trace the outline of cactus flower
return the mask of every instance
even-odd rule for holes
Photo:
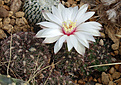
[[[89,43],[90,41],[95,42],[95,40],[93,36],[100,36],[100,34],[99,30],[100,30],[102,25],[99,23],[94,21],[86,22],[87,20],[93,16],[95,12],[86,12],[88,8],[88,6],[89,5],[85,4],[78,9],[78,6],[71,8],[73,7],[66,8],[61,4],[59,4],[57,8],[53,6],[52,7],[52,13],[44,11],[43,10],[43,14],[44,18],[48,21],[41,22],[36,24],[40,25],[41,29],[42,27],[43,29],[39,31],[38,32],[36,35],[37,38],[44,38],[46,39],[42,42],[45,43],[52,43],[56,42],[54,46],[54,52],[55,54],[60,50],[63,45],[64,42],[67,42],[67,46],[68,50],[69,51],[74,47],[77,52],[82,55],[84,55],[85,51],[85,47],[89,48]]]

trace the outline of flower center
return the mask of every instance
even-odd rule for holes
[[[76,22],[71,22],[73,21],[69,20],[66,22],[64,21],[62,26],[63,26],[62,30],[64,34],[69,36],[69,35],[73,34],[76,30]]]

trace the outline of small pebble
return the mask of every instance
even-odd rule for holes
[[[21,11],[17,12],[16,11],[15,16],[18,18],[23,17],[25,13],[23,12],[19,12]]]
[[[109,84],[107,85],[114,85],[113,81],[109,81]]]
[[[9,0],[4,0],[5,3],[9,3],[11,1]]]
[[[121,65],[119,65],[118,71],[121,72]]]
[[[5,25],[10,23],[10,18],[8,17],[6,18],[4,18],[3,23]]]
[[[94,85],[101,85],[103,84],[97,83]]]
[[[0,39],[3,39],[7,37],[7,36],[3,30],[1,28],[0,31]]]
[[[113,66],[109,71],[110,74],[113,74],[115,72],[115,68]]]
[[[105,34],[102,32],[100,32],[102,38],[105,38]]]
[[[119,45],[117,44],[112,44],[111,47],[113,50],[117,50],[119,47]]]
[[[14,25],[15,23],[15,19],[11,19],[10,22],[11,25]]]
[[[11,17],[13,15],[13,11],[9,11],[9,15],[7,16]]]
[[[2,22],[0,22],[0,28],[2,28]]]
[[[6,25],[3,26],[5,27],[1,28],[7,31],[10,29],[13,29],[13,26],[10,24]]]
[[[119,72],[114,72],[112,75],[113,80],[114,79],[118,79],[120,77],[121,73]]]
[[[1,7],[0,8],[0,18],[4,18],[8,16],[8,12],[5,8]]]
[[[101,39],[100,39],[99,43],[102,47],[104,45],[104,41]]]
[[[115,64],[115,69],[118,70],[120,65],[118,63],[116,66]]]
[[[13,1],[10,6],[10,10],[14,12],[12,13],[16,13],[19,9],[20,10],[22,3],[22,1],[20,0],[13,0]]]
[[[104,85],[108,85],[109,81],[109,76],[104,72],[102,72],[102,82]]]
[[[119,53],[119,51],[117,50],[113,52],[116,54],[114,55],[118,55]]]
[[[121,78],[118,79],[113,82],[119,83],[120,81],[121,83]]]

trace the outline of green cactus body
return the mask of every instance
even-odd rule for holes
[[[90,44],[90,48],[88,50],[87,48],[84,56],[82,56],[76,52],[75,51],[73,48],[70,53],[67,53],[67,50],[63,47],[61,50],[61,52],[57,52],[59,53],[54,56],[54,61],[57,62],[60,60],[62,61],[60,63],[56,65],[56,69],[60,71],[70,73],[68,74],[73,73],[78,73],[82,74],[86,76],[89,75],[95,71],[101,72],[102,71],[106,71],[109,67],[110,66],[101,67],[89,68],[91,69],[87,68],[88,66],[97,65],[110,63],[111,61],[110,49],[108,45],[109,44],[109,40],[106,40],[105,38],[104,44],[105,42],[104,46],[99,45],[99,38],[98,40],[97,38],[95,43]],[[63,51],[63,55],[62,53]],[[73,74],[72,76],[74,76]]]
[[[50,13],[52,9],[52,5],[55,6],[57,6],[60,2],[60,0],[25,0],[23,7],[23,11],[25,12],[25,16],[28,21],[33,25],[35,25],[35,24],[45,20],[42,14],[42,10],[49,11]]]
[[[29,79],[30,75],[32,75],[34,73],[35,69],[35,66],[37,69],[42,63],[42,66],[41,68],[43,68],[49,65],[50,57],[50,56],[47,46],[43,44],[42,43],[43,40],[41,39],[35,38],[35,33],[29,32],[18,32],[20,33],[16,33],[12,35],[12,39],[11,54],[11,55],[10,72],[11,76],[16,75],[13,77],[23,78],[21,79],[25,80]],[[5,40],[2,42],[1,51],[1,61],[4,62],[8,62],[10,58],[10,48],[11,36],[9,37]],[[5,70],[6,70],[7,64],[3,64],[2,68]],[[43,65],[42,62],[43,62],[44,62]]]
[[[24,81],[17,79],[5,76],[6,75],[0,75],[0,84],[3,85],[30,85],[28,84]]]

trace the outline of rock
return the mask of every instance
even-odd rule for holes
[[[20,8],[22,4],[21,0],[13,0],[11,3],[10,10],[14,12],[12,13],[18,12],[16,11],[20,10]]]
[[[109,81],[109,76],[104,72],[102,72],[102,82],[104,85],[108,85]]]
[[[112,44],[111,47],[113,50],[117,50],[119,48],[119,44]]]
[[[8,11],[10,11],[10,10],[9,6],[5,5],[1,6],[4,8]]]
[[[110,82],[111,81],[113,81],[113,79],[111,75],[109,74],[108,74]]]
[[[119,82],[118,85],[121,85],[121,82]]]
[[[0,28],[2,28],[2,22],[0,22]]]
[[[114,85],[113,81],[109,81],[109,84],[107,85]]]
[[[101,85],[103,84],[97,83],[94,85]]]
[[[0,8],[0,18],[4,18],[8,16],[8,12],[5,8],[1,7]]]
[[[98,82],[101,83],[102,83],[101,78],[98,78]]]
[[[105,34],[102,32],[100,32],[102,38],[105,38]]]
[[[13,27],[15,33],[16,32],[20,32],[21,30],[22,29],[18,26],[16,25]]]
[[[115,72],[115,68],[113,66],[109,71],[110,74],[113,74]]]
[[[11,1],[9,0],[4,0],[5,3],[9,3]]]
[[[22,12],[18,11],[20,12],[16,12],[15,15],[17,18],[24,17],[24,14],[26,13]]]
[[[121,73],[119,72],[114,72],[112,75],[113,80],[114,79],[118,79],[120,77]]]
[[[7,16],[11,17],[13,15],[13,11],[9,11],[9,15]]]
[[[13,29],[13,26],[10,24],[6,24],[8,25],[3,25],[5,26],[1,29],[8,31],[9,29]]]
[[[112,57],[111,56],[111,60],[112,62],[116,62],[118,60],[116,58]]]
[[[3,23],[5,25],[10,23],[10,18],[8,17],[6,18],[4,18]]]
[[[95,82],[97,82],[97,79],[95,78],[92,80]]]
[[[121,65],[119,65],[118,71],[121,73]]]
[[[16,23],[15,21],[16,25],[21,26],[25,25],[25,23],[22,18],[16,18]]]
[[[89,79],[89,82],[93,80],[93,79],[92,75]]]
[[[118,70],[120,65],[118,64],[115,65],[116,70]]]
[[[85,85],[85,82],[84,81],[80,79],[79,81],[78,79],[78,83],[82,85]]]
[[[119,55],[121,55],[121,47],[120,45],[119,51]]]
[[[121,78],[118,79],[113,82],[119,83],[120,81],[121,83]]]
[[[0,18],[0,22],[4,19]]]
[[[22,20],[26,23],[24,24],[28,24],[27,20],[23,17],[22,16]]]
[[[104,45],[104,41],[101,39],[100,39],[99,43],[102,47]]]
[[[11,19],[10,22],[11,25],[14,25],[15,23],[15,19]]]
[[[70,3],[69,2],[65,2],[64,6],[65,4],[65,6],[70,7]]]
[[[7,36],[3,30],[1,28],[0,31],[0,39],[3,39],[7,37]]]
[[[113,52],[116,54],[114,55],[118,55],[119,53],[119,51],[117,50]]]
[[[0,0],[0,5],[1,7],[4,3],[4,1]]]

